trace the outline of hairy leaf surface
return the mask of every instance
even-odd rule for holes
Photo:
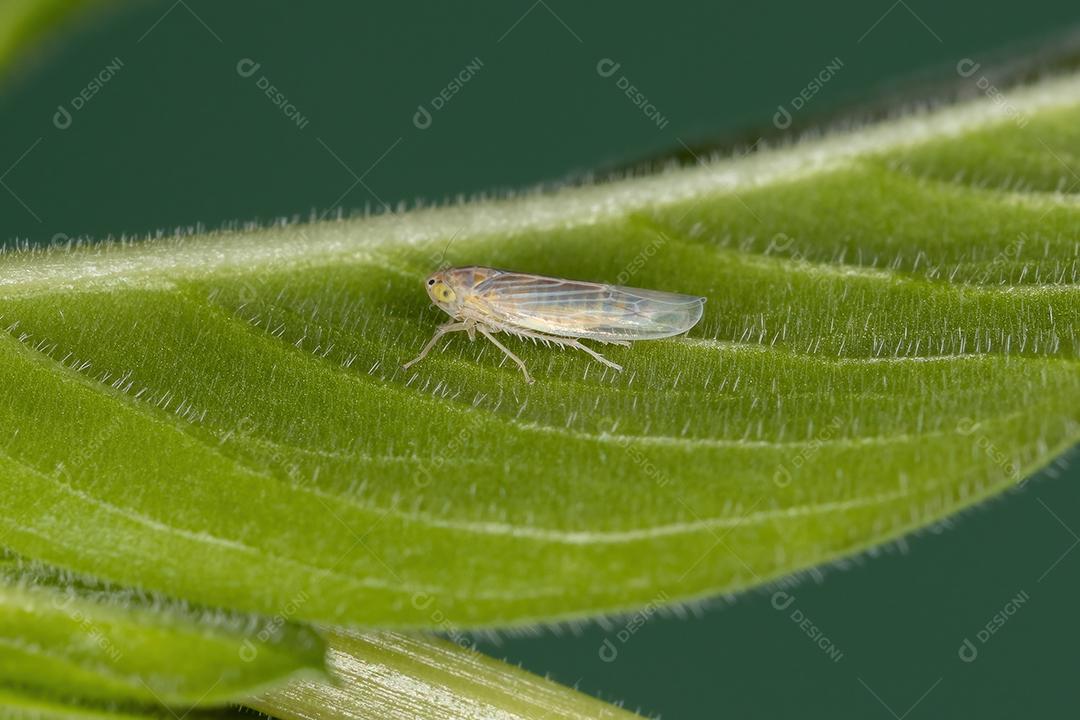
[[[223,231],[214,235],[6,255],[0,262],[0,470],[6,492],[0,543],[55,565],[213,605],[272,614],[303,592],[296,618],[343,624],[412,627],[512,624],[609,612],[733,591],[872,547],[1014,486],[1080,438],[1080,212],[1074,191],[1080,186],[1080,79],[1064,78],[1009,96],[1023,123],[992,100],[903,118],[883,125],[650,177],[506,200],[317,224]],[[410,372],[399,370],[445,318],[428,305],[421,283],[453,237],[447,260],[705,295],[705,318],[687,337],[604,350],[627,371],[618,375],[583,356],[508,340],[538,378],[533,387],[490,345],[452,336]]]

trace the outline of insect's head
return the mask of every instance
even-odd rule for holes
[[[429,276],[425,282],[426,289],[433,303],[445,311],[452,315],[456,313],[458,296],[454,289],[447,281],[447,277],[443,271],[438,271]]]

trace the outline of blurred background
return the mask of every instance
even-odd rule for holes
[[[471,3],[235,2],[139,0],[98,5],[0,77],[0,244],[43,244],[68,238],[151,234],[172,229],[314,217],[517,190],[645,167],[669,157],[684,161],[711,148],[740,153],[791,139],[807,127],[878,116],[918,100],[978,94],[957,63],[975,63],[1003,85],[1045,62],[1071,63],[1080,16],[1075,0],[1004,2],[898,0],[816,3],[574,3],[558,0]],[[1076,600],[1080,577],[1080,464],[1074,451],[1071,466],[1045,471],[1020,490],[868,558],[810,574],[794,587],[770,588],[693,607],[480,639],[480,649],[595,695],[663,717],[833,717],[887,718],[1065,716],[1079,703]]]

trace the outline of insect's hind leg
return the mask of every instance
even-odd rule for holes
[[[620,372],[624,369],[622,366],[609,360],[601,354],[576,339],[552,338],[548,338],[553,342],[560,345],[581,350],[585,352],[601,363]],[[615,344],[623,344],[625,342],[621,341]],[[624,344],[629,345],[629,342]]]
[[[533,338],[561,346],[582,350],[591,356],[599,362],[620,372],[624,370],[622,366],[609,360],[601,354],[574,338],[567,338],[536,332],[515,329],[511,331],[523,337]],[[629,346],[629,341],[617,340],[608,343],[623,346]]]
[[[524,374],[525,380],[528,384],[532,384],[534,381],[523,361],[515,354],[507,348],[493,335],[491,331],[483,326],[479,325],[475,328],[497,347],[504,352],[505,355],[517,364]]]
[[[437,328],[433,336],[423,348],[417,357],[402,365],[402,369],[406,370],[413,365],[425,358],[440,338],[449,333],[466,330],[472,336],[471,329],[472,324],[468,322],[450,322],[442,325]]]

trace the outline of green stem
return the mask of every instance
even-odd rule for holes
[[[339,682],[299,681],[251,700],[246,705],[283,720],[383,720],[503,718],[549,718],[553,719],[590,718],[629,719],[636,715],[510,665],[494,660],[472,649],[445,640],[401,633],[360,633],[343,630],[327,631],[330,667]]]

